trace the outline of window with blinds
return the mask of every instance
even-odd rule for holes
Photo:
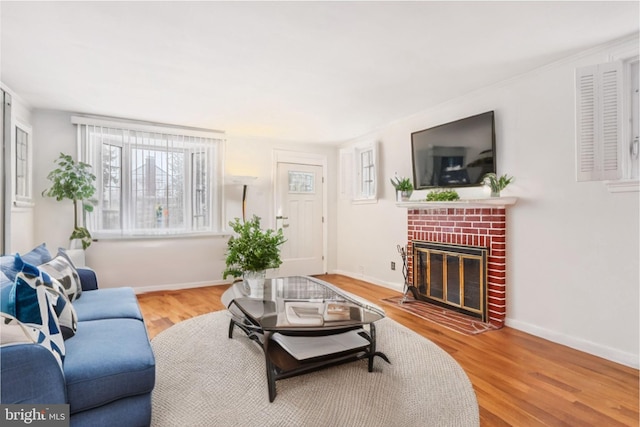
[[[220,230],[220,185],[222,177],[221,154],[222,134],[188,129],[163,127],[125,122],[115,122],[82,117],[73,117],[72,122],[78,126],[78,136],[81,161],[90,164],[97,179],[96,183],[98,204],[92,213],[87,214],[86,225],[95,237],[140,236],[151,236],[215,232]]]

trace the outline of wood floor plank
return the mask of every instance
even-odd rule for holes
[[[493,427],[508,426],[568,426],[572,427],[639,426],[639,371],[531,335],[508,327],[473,336],[464,335],[382,303],[381,299],[399,295],[395,291],[341,275],[324,275],[319,277],[341,288],[371,301],[384,308],[388,317],[393,319],[433,342],[454,357],[470,378],[479,401],[481,425]],[[173,291],[163,291],[138,295],[150,338],[179,322],[192,317],[224,309],[219,297],[229,286],[221,285]]]

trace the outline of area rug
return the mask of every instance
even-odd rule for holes
[[[484,323],[476,318],[469,316],[428,303],[410,298],[403,302],[403,296],[381,299],[385,303],[426,320],[431,321],[454,331],[468,335],[473,335],[497,329],[496,327],[488,323]]]
[[[198,426],[287,427],[335,427],[479,426],[479,410],[475,394],[467,375],[453,358],[433,343],[387,317],[377,322],[377,348],[389,357],[391,365],[376,357],[373,372],[369,373],[366,361],[359,361],[276,382],[277,396],[273,403],[269,403],[263,351],[236,328],[233,340],[227,337],[229,318],[227,312],[220,311],[186,320],[162,332],[152,340],[156,361],[156,384],[153,394],[152,427]]]

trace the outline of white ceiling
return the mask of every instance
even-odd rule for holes
[[[639,31],[639,5],[638,1],[538,2],[40,2],[0,2],[1,35],[0,80],[33,108],[46,108],[224,130],[234,134],[309,142],[338,142],[359,136],[393,121],[427,109],[445,101],[543,65],[577,51]]]

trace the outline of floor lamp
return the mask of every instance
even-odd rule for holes
[[[243,186],[242,201],[242,217],[244,223],[246,219],[246,208],[247,188],[249,184],[255,181],[258,178],[254,176],[231,176],[230,181],[232,184],[241,185]]]

